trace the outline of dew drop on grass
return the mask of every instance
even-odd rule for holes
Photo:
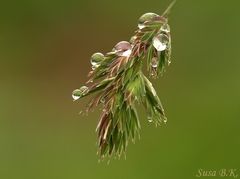
[[[81,90],[77,89],[72,92],[72,96],[73,100],[78,100],[81,96],[80,95],[80,91]]]
[[[152,117],[150,115],[147,117],[148,121],[148,122],[152,123],[153,121]]]
[[[102,53],[96,52],[98,53],[94,53],[91,57],[91,60],[90,60],[92,67],[93,70],[95,70],[100,64],[104,59],[104,55]]]
[[[146,26],[143,24],[138,24],[138,28],[141,29],[142,29]]]
[[[114,48],[115,51],[125,51],[131,49],[132,47],[130,43],[126,41],[122,41],[118,43],[117,43]]]
[[[131,54],[132,50],[132,46],[129,42],[125,41],[120,41],[122,42],[117,43],[113,49],[113,51],[115,51],[118,56],[129,57]]]
[[[86,94],[87,94],[88,90],[88,87],[84,86],[83,85],[80,89],[76,89],[72,92],[72,96],[73,100],[77,100]]]
[[[165,119],[162,121],[166,124],[167,123],[167,119]]]
[[[169,41],[169,37],[168,39],[167,35],[163,34],[159,34],[153,38],[153,45],[156,49],[158,51],[164,51],[167,47]]]
[[[148,119],[148,122],[152,123],[154,121],[152,119]]]
[[[150,13],[146,13],[141,16],[138,20],[139,25],[138,26],[140,30],[141,28],[139,27],[142,27],[143,23],[147,22],[148,21],[153,21],[155,17],[156,18],[160,16],[159,15],[155,13],[149,12]]]

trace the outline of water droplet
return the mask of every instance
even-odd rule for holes
[[[77,100],[86,94],[87,94],[88,91],[88,87],[84,86],[83,86],[79,89],[75,89],[72,93],[72,98],[75,100]]]
[[[132,47],[130,43],[126,41],[122,41],[118,43],[117,43],[113,49],[113,51],[115,51],[118,56],[122,56],[126,57],[130,56],[132,51]]]
[[[138,28],[141,29],[142,29],[146,26],[143,24],[138,24]]]
[[[117,43],[114,48],[114,51],[125,51],[131,49],[132,47],[130,43],[126,41],[122,41],[118,43]]]
[[[159,34],[153,38],[153,45],[157,50],[158,51],[164,51],[167,47],[169,41],[168,37],[164,34]]]
[[[72,93],[72,97],[74,100],[78,100],[81,96],[80,95],[80,90],[78,89],[74,90]]]
[[[170,32],[170,26],[167,24],[163,24],[160,29],[160,31],[168,33]]]
[[[133,44],[137,38],[136,36],[132,36],[130,40],[130,43]]]
[[[155,13],[146,13],[144,14],[139,18],[138,23],[141,24],[145,23],[147,21],[151,21],[155,18],[159,17],[159,15]]]
[[[154,68],[157,68],[158,64],[158,59],[155,57],[153,57],[151,62],[151,66]]]
[[[154,121],[152,119],[148,119],[148,122],[152,123]]]
[[[151,115],[150,113],[147,117],[149,123],[150,121],[150,123],[153,122],[153,120]]]
[[[87,93],[88,93],[88,87],[86,86],[82,86],[80,89],[80,90],[83,96],[84,95]]]
[[[167,123],[167,119],[165,119],[162,121],[166,124]]]
[[[93,70],[97,68],[104,59],[104,55],[102,53],[96,52],[98,53],[94,53],[91,57],[91,60],[90,61],[92,65],[92,68]]]

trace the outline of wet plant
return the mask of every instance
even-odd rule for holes
[[[94,53],[91,57],[90,61],[92,68],[88,75],[89,79],[85,85],[73,91],[72,96],[75,100],[91,95],[92,97],[86,108],[87,112],[98,106],[102,106],[102,113],[96,129],[98,140],[98,152],[101,158],[114,155],[119,156],[126,153],[126,149],[129,141],[135,141],[140,135],[141,126],[136,108],[136,104],[142,104],[146,110],[148,121],[158,126],[167,122],[167,118],[160,100],[152,84],[142,70],[145,64],[149,73],[149,77],[156,78],[160,76],[165,72],[166,68],[171,62],[171,44],[170,27],[168,23],[168,15],[170,10],[174,3],[173,1],[162,15],[151,13],[146,13],[141,16],[138,21],[138,28],[129,41],[122,41],[116,44],[112,50],[105,54],[99,53]]]

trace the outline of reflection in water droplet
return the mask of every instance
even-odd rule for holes
[[[125,51],[119,54],[119,56],[129,57],[131,54],[132,50],[131,49],[126,51]]]
[[[169,40],[167,36],[168,35],[162,34],[160,34],[156,36],[153,38],[153,45],[157,50],[158,51],[162,51],[166,49],[168,44]]]
[[[160,29],[160,31],[168,33],[170,32],[170,26],[167,24],[163,24]]]

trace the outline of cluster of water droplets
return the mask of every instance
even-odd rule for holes
[[[102,53],[96,52],[98,53],[94,53],[91,57],[91,58],[90,62],[92,66],[92,70],[94,70],[98,67],[99,67],[101,63],[104,59],[104,55]]]
[[[171,46],[170,37],[170,28],[168,24],[163,24],[160,29],[159,31],[153,39],[153,42],[152,42],[155,49],[159,52],[167,50],[167,49],[170,50],[170,44]],[[157,68],[158,64],[157,59],[156,61],[156,57],[153,57],[151,64],[153,68]],[[170,64],[170,61],[167,62]]]
[[[88,93],[89,89],[87,86],[83,86],[78,89],[75,89],[72,93],[72,97],[74,101],[80,99],[80,98]]]
[[[147,118],[149,123],[152,123],[154,121],[152,116],[148,116]],[[167,118],[163,118],[165,119],[162,119],[162,121],[165,125],[167,122]]]

